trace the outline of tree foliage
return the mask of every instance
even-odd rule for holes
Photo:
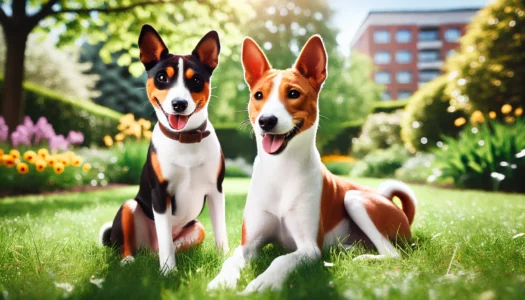
[[[57,48],[55,44],[51,39],[39,37],[35,34],[31,34],[28,40],[28,47],[26,51],[26,62],[24,68],[24,80],[41,86],[72,99],[85,101],[99,94],[94,90],[98,80],[98,75],[88,75],[83,73],[91,67],[91,62],[78,62],[79,56],[77,51],[67,51]],[[5,40],[0,33],[0,65],[5,65]],[[4,71],[0,69],[0,75]]]
[[[457,54],[449,59],[446,65],[446,69],[449,73],[449,83],[445,92],[451,96],[451,105],[464,109],[469,112],[480,110],[485,114],[491,111],[499,112],[504,104],[510,104],[515,107],[525,107],[525,99],[525,0],[496,0],[480,11],[469,26],[466,35],[460,39],[461,47]]]
[[[243,32],[254,39],[263,49],[273,67],[283,69],[291,67],[295,61],[301,49],[309,38],[314,34],[321,34],[328,52],[328,78],[321,92],[319,101],[320,111],[320,125],[317,143],[321,146],[335,137],[339,131],[341,122],[352,120],[361,119],[371,111],[372,105],[380,96],[381,88],[369,79],[372,69],[371,61],[357,53],[348,59],[337,52],[337,44],[336,39],[337,31],[328,25],[332,15],[327,1],[323,0],[310,1],[304,0],[285,1],[269,0],[267,1],[253,1],[253,10],[258,13],[253,19],[249,20]],[[214,74],[213,83],[214,89],[213,94],[218,97],[210,102],[212,118],[218,120],[226,122],[240,122],[248,118],[246,110],[249,98],[248,88],[244,82],[240,59],[240,42],[230,57],[223,58],[219,67]]]

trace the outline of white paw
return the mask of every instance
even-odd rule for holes
[[[134,262],[134,260],[135,260],[133,256],[126,256],[126,257],[122,259],[120,263],[122,265],[120,266],[125,266]]]
[[[228,289],[235,289],[237,284],[238,277],[237,277],[232,274],[226,274],[226,272],[221,272],[210,282],[209,283],[207,287],[207,291],[211,291],[216,290],[223,288]]]
[[[254,280],[250,282],[243,292],[239,293],[241,295],[247,295],[256,292],[261,292],[267,290],[276,291],[280,291],[284,282],[284,277],[275,274],[273,275],[268,275],[263,273]]]

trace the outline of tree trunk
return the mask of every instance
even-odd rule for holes
[[[14,28],[8,28],[4,27],[4,30],[7,50],[6,54],[4,74],[4,80],[2,96],[2,114],[5,119],[6,123],[9,127],[10,132],[14,131],[15,127],[22,122],[24,107],[24,101],[22,97],[23,90],[24,65],[26,44],[29,32],[23,28],[14,26]]]

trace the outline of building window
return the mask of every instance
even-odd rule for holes
[[[396,54],[396,62],[400,64],[406,64],[411,62],[412,60],[412,56],[410,51],[403,50],[401,51],[397,51]]]
[[[391,95],[389,91],[385,91],[382,95],[381,100],[386,101],[391,100]]]
[[[390,84],[391,81],[390,74],[388,71],[379,71],[375,73],[375,79],[376,83],[381,84]]]
[[[421,83],[425,83],[430,81],[434,79],[440,75],[440,71],[438,70],[421,70],[419,76],[419,82]]]
[[[385,44],[390,42],[390,32],[385,30],[376,30],[374,33],[374,42],[377,44]]]
[[[397,83],[404,84],[411,83],[412,81],[412,73],[409,71],[398,71],[396,75],[396,79]]]
[[[374,56],[374,62],[377,64],[389,64],[391,60],[391,56],[390,52],[384,51],[378,51],[380,52],[376,52]]]
[[[419,33],[418,39],[420,40],[418,41],[435,41],[439,40],[439,36],[438,31],[437,29],[422,29]]]
[[[460,30],[455,28],[450,28],[446,30],[444,34],[445,41],[455,43],[457,42],[461,35]]]
[[[448,58],[454,55],[455,55],[456,51],[453,49],[452,49],[448,51],[446,55],[447,57]]]
[[[396,33],[396,42],[399,43],[407,43],[411,42],[412,38],[411,31],[409,30],[398,30]]]
[[[402,90],[398,92],[397,98],[398,100],[407,99],[411,97],[413,93],[411,92],[413,91],[406,90]]]
[[[435,62],[440,61],[440,54],[439,50],[422,50],[424,51],[419,51],[419,56],[418,61],[421,62]]]

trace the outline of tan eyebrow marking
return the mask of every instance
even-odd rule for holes
[[[188,79],[191,79],[194,75],[195,74],[193,69],[189,68],[188,68],[185,73],[185,77]]]

